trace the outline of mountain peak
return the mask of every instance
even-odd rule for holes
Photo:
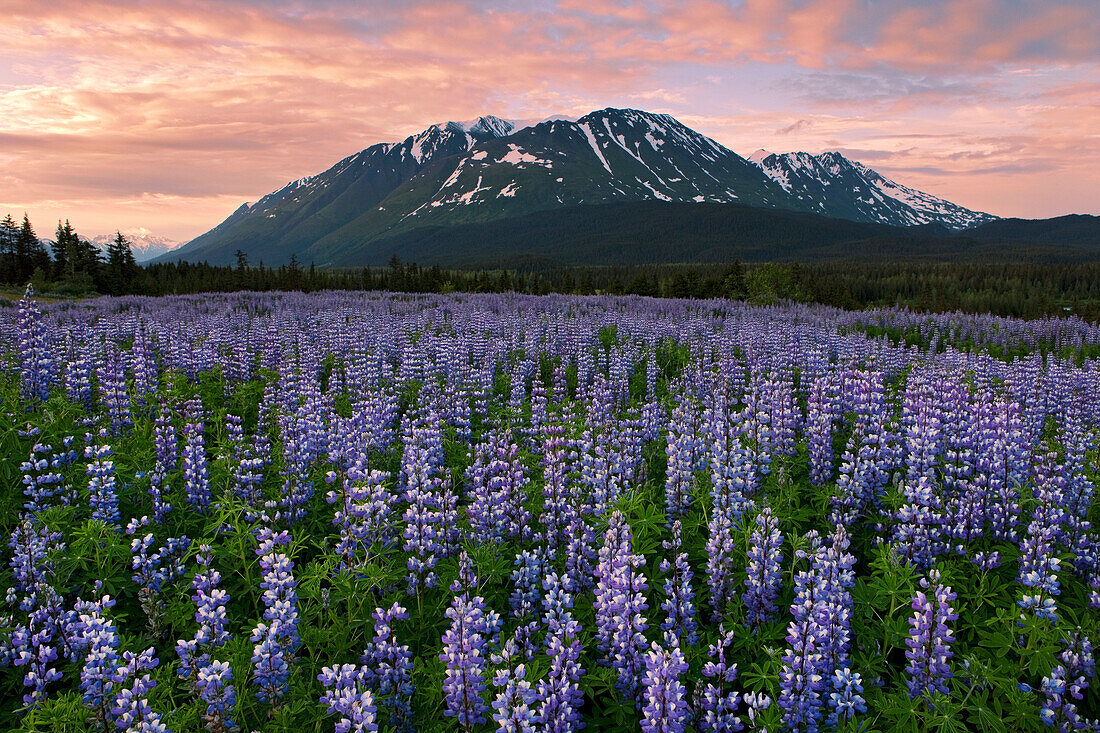
[[[987,213],[973,211],[935,196],[896,183],[876,171],[846,157],[840,151],[830,151],[815,155],[804,152],[772,154],[759,150],[747,159],[797,200],[815,202],[818,211],[843,218],[901,226],[913,226],[936,223],[951,229],[964,229],[997,219]]]
[[[834,151],[814,156],[805,152],[777,154],[760,149],[746,159],[667,114],[628,108],[605,107],[573,120],[557,115],[536,123],[483,115],[471,121],[438,123],[397,143],[378,143],[337,163],[327,171],[293,183],[236,212],[219,226],[190,242],[180,254],[185,257],[231,261],[235,249],[252,250],[267,263],[286,261],[292,254],[324,264],[350,260],[348,253],[430,226],[442,230],[460,224],[508,219],[532,213],[595,204],[649,201],[731,204],[797,211],[860,222],[908,226],[932,223],[959,230],[996,218],[900,185]]]
[[[481,134],[491,137],[504,137],[515,131],[516,125],[514,121],[505,119],[492,115],[483,115],[474,120],[468,121],[450,121],[443,125],[438,125],[434,127],[449,129],[459,132],[470,134]]]

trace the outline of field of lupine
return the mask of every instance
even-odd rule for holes
[[[0,588],[0,728],[48,731],[432,731],[1038,730],[1100,728],[1092,642],[1100,636],[1100,536],[1094,490],[1100,410],[1100,328],[1075,319],[1024,322],[990,317],[603,297],[322,293],[133,298],[39,304],[28,298],[0,309],[0,528],[7,537]]]

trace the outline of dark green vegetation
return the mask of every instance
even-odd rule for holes
[[[904,228],[732,204],[648,202],[579,206],[568,210],[547,211],[492,222],[441,227],[426,227],[372,243],[369,247],[351,251],[334,265],[382,265],[394,254],[403,260],[466,268],[664,264],[682,263],[859,261],[954,262],[978,261],[1085,262],[1100,260],[1100,217],[1073,216],[1041,221],[1016,220],[996,221],[961,232],[950,232],[938,227]]]
[[[685,298],[734,298],[766,303],[788,300],[850,308],[901,306],[923,311],[960,311],[1022,317],[1075,314],[1092,321],[1100,319],[1100,218],[1073,216],[1041,221],[999,220],[956,235],[910,232],[895,236],[896,228],[725,204],[666,204],[654,203],[579,207],[581,226],[576,229],[556,211],[493,224],[424,232],[391,242],[394,250],[384,266],[325,268],[302,264],[292,253],[289,263],[272,269],[238,251],[233,265],[181,262],[135,264],[124,236],[119,235],[104,255],[64,223],[49,247],[39,241],[29,220],[18,226],[10,216],[0,224],[0,282],[14,286],[13,296],[31,279],[38,293],[64,297],[109,294],[165,295],[204,292],[371,289],[416,292],[612,293]],[[520,256],[523,241],[547,249],[556,236],[578,238],[570,259],[563,263],[535,252]],[[657,213],[648,236],[628,213],[643,209]],[[792,255],[777,262],[767,260],[768,246],[747,244],[768,239]],[[807,220],[821,225],[816,245],[805,239]],[[462,260],[454,252],[473,247],[483,254],[479,259]],[[853,242],[846,238],[870,230],[880,235]],[[743,245],[720,244],[733,238]]]

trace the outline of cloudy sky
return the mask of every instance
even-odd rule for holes
[[[86,235],[141,226],[182,240],[211,228],[238,206],[378,141],[396,141],[435,122],[489,114],[524,119],[626,106],[671,114],[745,156],[756,150],[821,152],[836,149],[906,184],[1002,216],[1040,217],[1100,211],[1100,4],[1095,0],[653,0],[547,0],[532,2],[405,0],[401,2],[225,0],[210,2],[59,0],[0,0],[6,27],[0,47],[0,212],[27,213],[45,236],[61,216]]]

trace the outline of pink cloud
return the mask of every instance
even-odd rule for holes
[[[1098,191],[1081,160],[1099,168],[1095,139],[1098,92],[1086,79],[1100,57],[1100,17],[1090,0],[1024,4],[1002,0],[948,0],[916,6],[897,0],[866,4],[848,0],[746,0],[738,4],[708,0],[629,2],[610,0],[559,0],[555,6],[491,5],[463,1],[279,6],[241,2],[115,2],[64,0],[44,4],[0,0],[7,21],[0,71],[0,152],[7,208],[31,209],[40,204],[107,207],[112,199],[172,221],[176,236],[193,235],[213,225],[209,208],[254,197],[375,142],[401,138],[431,123],[489,112],[528,118],[615,105],[658,105],[686,120],[721,120],[707,130],[741,153],[776,143],[776,132],[785,129],[783,145],[823,146],[831,138],[868,151],[860,137],[887,128],[934,134],[953,124],[951,153],[963,152],[985,124],[999,138],[1023,137],[1031,157],[1083,177],[1081,188]],[[725,85],[778,67],[819,91],[793,102],[797,83],[778,83],[755,98],[727,96]],[[893,164],[915,170],[951,170],[942,177],[960,186],[969,158],[895,153]],[[195,202],[193,224],[186,225],[188,202]]]

